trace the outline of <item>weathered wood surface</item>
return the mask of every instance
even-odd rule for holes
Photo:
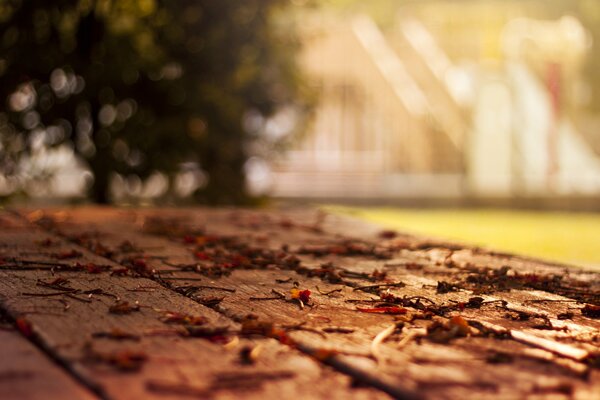
[[[129,210],[105,208],[81,208],[77,209],[31,210],[0,214],[0,298],[4,312],[13,319],[20,318],[32,326],[28,339],[52,357],[55,373],[72,375],[84,389],[106,398],[278,398],[289,395],[310,398],[495,398],[555,398],[600,399],[600,322],[596,306],[600,306],[600,274],[484,250],[385,232],[357,221],[309,211],[255,211],[192,209]],[[168,324],[166,310],[203,318],[192,327],[190,318]],[[120,300],[140,310],[120,315],[108,311]],[[293,296],[297,289],[311,291],[305,305]],[[112,335],[128,333],[134,338],[116,340]],[[135,354],[144,359],[127,366]],[[375,308],[396,314],[371,313]],[[8,387],[0,378],[0,394]]]
[[[0,346],[1,350],[0,365],[0,399],[47,400],[50,393],[57,398],[90,400],[96,398],[90,391],[80,385],[70,376],[60,369],[55,367],[54,363],[41,351],[20,334],[13,325],[4,320],[0,325]]]

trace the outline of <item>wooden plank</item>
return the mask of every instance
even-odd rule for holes
[[[92,386],[104,397],[118,399],[146,398],[178,398],[184,396],[221,399],[238,398],[243,393],[244,398],[271,398],[296,395],[311,398],[349,398],[379,399],[387,396],[368,388],[352,388],[348,377],[334,373],[308,357],[274,340],[257,337],[240,337],[238,344],[223,345],[202,338],[182,337],[173,333],[182,326],[164,323],[165,309],[206,319],[199,329],[226,328],[233,331],[239,330],[239,325],[209,308],[167,289],[146,278],[109,274],[122,269],[120,265],[51,234],[32,227],[18,218],[3,213],[0,240],[2,264],[0,268],[0,291],[3,307],[12,317],[23,317],[31,326],[34,337],[66,365],[74,376]],[[58,292],[43,285],[58,278],[69,280],[64,286],[78,290],[67,295],[43,297],[29,294]],[[141,310],[121,315],[109,312],[116,301],[115,296],[131,305],[139,304]],[[242,358],[243,349],[260,346],[260,354],[253,364],[245,365]],[[146,358],[138,370],[127,372],[129,356],[136,353]],[[115,328],[137,337],[130,340],[116,340],[97,336],[111,334]],[[90,263],[110,266],[110,271],[95,273],[87,272]],[[82,271],[61,270],[61,265],[85,265]],[[72,259],[65,256],[79,254]],[[86,291],[94,291],[90,298]]]
[[[44,400],[50,398],[91,400],[97,398],[94,394],[76,381],[35,346],[21,335],[10,322],[0,322],[0,341],[2,350],[0,360],[0,398],[6,400]]]
[[[313,332],[300,331],[289,334],[297,341],[313,348],[327,348],[354,354],[368,354],[374,337],[395,321],[393,316],[365,314],[356,311],[355,305],[347,303],[348,298],[377,297],[355,291],[352,286],[372,284],[367,278],[345,277],[345,285],[334,285],[292,270],[271,267],[247,270],[233,268],[231,275],[211,279],[191,272],[174,272],[173,264],[192,264],[200,262],[193,254],[195,246],[184,243],[183,235],[204,227],[209,235],[233,235],[243,242],[275,251],[285,245],[294,252],[308,246],[340,243],[341,238],[326,231],[339,229],[343,223],[315,224],[316,218],[304,212],[288,213],[269,213],[193,210],[128,211],[83,209],[63,214],[57,228],[74,241],[97,230],[102,245],[116,249],[125,238],[144,248],[142,253],[150,266],[158,270],[172,270],[168,278],[190,278],[186,280],[165,279],[162,283],[172,287],[186,285],[218,286],[237,289],[234,294],[227,294],[216,310],[236,320],[249,313],[281,325],[291,325],[306,322],[302,327],[322,331],[334,327],[350,327],[355,331],[348,334],[326,334],[325,338]],[[350,357],[373,375],[403,380],[407,388],[417,388],[430,397],[475,398],[482,396],[501,398],[566,391],[582,396],[598,389],[597,379],[583,380],[582,376],[598,377],[598,371],[580,362],[546,350],[535,349],[525,340],[505,341],[483,335],[453,338],[444,344],[412,341],[398,350],[392,341],[380,346],[386,362],[376,364],[364,357]],[[463,249],[459,246],[401,236],[399,248],[389,260],[378,260],[371,257],[344,257],[337,254],[320,257],[298,254],[306,268],[315,270],[330,262],[347,271],[371,274],[375,271],[386,271],[388,280],[405,282],[404,288],[390,287],[389,292],[396,296],[425,296],[437,304],[467,303],[476,293],[466,289],[439,294],[436,288],[438,279],[463,278],[473,273],[473,263],[491,263],[494,270],[501,270],[506,263],[519,264],[519,270],[538,274],[565,273],[562,266],[484,253],[477,249]],[[556,299],[551,293],[520,290],[509,292],[493,290],[482,296],[485,301],[506,300],[509,308],[490,306],[453,311],[446,317],[458,316],[516,332],[515,338],[524,337],[519,333],[533,329],[534,337],[548,337],[570,342],[569,346],[592,354],[598,350],[593,334],[597,331],[597,321],[581,316],[581,304],[574,308],[579,314],[567,327],[577,333],[540,330],[534,327],[540,318],[514,319],[506,316],[519,311],[542,315],[557,308],[549,305],[539,308],[523,304],[534,293],[534,299]],[[301,309],[294,303],[283,300],[263,301],[249,299],[272,295],[271,288],[288,294],[295,280],[303,288],[311,288],[316,307]],[[354,224],[350,233],[356,237],[373,239],[375,230],[371,228],[362,235],[358,224]],[[417,320],[407,324],[407,329],[416,332],[431,325],[430,321]],[[569,272],[574,279],[588,279],[591,289],[595,291],[594,278],[585,272]],[[318,295],[317,286],[324,291],[341,288],[340,297]],[[509,367],[498,366],[494,357],[506,353]],[[189,297],[215,295],[214,289],[205,288]],[[472,258],[454,260],[455,255],[470,252]],[[542,376],[546,386],[538,387]]]

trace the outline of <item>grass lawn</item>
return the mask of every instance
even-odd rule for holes
[[[600,270],[600,214],[586,213],[571,213],[476,209],[471,210],[376,208],[333,206],[326,206],[328,211],[350,215],[400,231],[421,234],[489,247],[494,249],[589,267]]]

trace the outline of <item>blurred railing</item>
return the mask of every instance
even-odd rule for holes
[[[337,21],[308,39],[303,61],[309,73],[318,78],[319,103],[311,129],[275,166],[275,195],[289,196],[315,194],[315,187],[321,187],[318,196],[391,196],[412,191],[399,176],[428,176],[435,181],[438,175],[444,184],[425,185],[423,196],[445,192],[454,193],[458,190],[462,164],[458,145],[463,131],[450,134],[447,119],[425,94],[421,86],[378,28],[368,17],[363,16],[349,21]]]
[[[506,24],[503,36],[511,44],[502,60],[496,60],[493,66],[478,65],[476,90],[467,104],[462,102],[449,78],[457,70],[419,19],[403,15],[387,38],[373,21],[365,16],[348,19],[340,18],[319,22],[319,29],[307,30],[303,60],[306,71],[315,78],[320,101],[311,127],[273,167],[273,195],[287,197],[374,198],[427,197],[463,198],[469,197],[506,198],[568,196],[592,196],[600,193],[600,159],[576,128],[568,109],[557,111],[558,93],[553,82],[562,78],[561,67],[573,77],[576,69],[553,59],[546,60],[542,51],[534,59],[529,52],[513,51],[535,43],[539,35],[540,46],[551,44],[546,33],[567,26],[565,37],[578,25],[570,18],[549,22],[524,19]],[[533,35],[529,25],[543,27],[543,34]]]

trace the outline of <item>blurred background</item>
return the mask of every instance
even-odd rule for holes
[[[600,225],[600,83],[600,2],[593,0],[224,0],[185,0],[174,2],[151,0],[0,0],[0,195],[6,204],[84,202],[127,204],[257,204],[266,199],[331,204],[329,210],[353,214],[401,229],[498,247],[502,249],[588,265],[600,265],[596,249]]]

